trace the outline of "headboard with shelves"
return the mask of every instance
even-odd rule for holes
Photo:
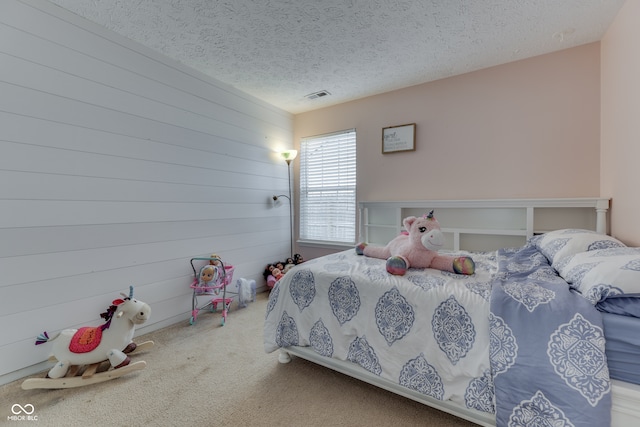
[[[557,229],[568,228],[580,228],[589,229],[606,234],[607,230],[607,216],[610,200],[606,198],[555,198],[551,199],[513,199],[386,201],[359,202],[359,233],[360,241],[383,245],[398,235],[403,230],[402,221],[406,216],[421,216],[433,209],[445,235],[447,242],[445,249],[478,251],[521,246],[533,235]]]

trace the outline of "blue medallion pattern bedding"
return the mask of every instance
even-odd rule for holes
[[[610,426],[611,388],[606,354],[602,316],[590,301],[570,288],[567,282],[560,277],[544,255],[532,243],[521,248],[512,250],[502,249],[498,251],[498,273],[492,287],[490,322],[491,343],[490,354],[495,392],[497,426]]]
[[[289,271],[271,291],[264,325],[264,345],[267,352],[291,346],[306,346],[323,356],[356,363],[370,373],[436,399],[453,401],[468,409],[496,414],[497,426],[609,426],[611,397],[601,318],[594,306],[572,290],[555,272],[543,254],[530,244],[520,249],[471,254],[476,264],[476,274],[468,276],[428,269],[410,269],[403,277],[387,274],[384,260],[359,256],[351,250],[308,261]]]

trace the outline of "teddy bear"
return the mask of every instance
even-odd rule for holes
[[[467,256],[450,256],[440,255],[437,251],[444,245],[444,237],[439,224],[432,211],[428,214],[421,217],[409,216],[402,221],[406,231],[392,240],[385,246],[375,246],[360,242],[355,249],[357,254],[387,260],[386,269],[391,275],[404,275],[408,268],[432,268],[458,274],[472,275],[475,271],[475,264],[472,258]]]

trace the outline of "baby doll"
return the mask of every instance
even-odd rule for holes
[[[286,274],[289,270],[295,266],[295,264],[293,260],[293,258],[287,258],[287,259],[285,262],[284,269],[282,270],[283,274]]]
[[[218,272],[216,268],[212,265],[209,264],[202,267],[199,274],[199,280],[198,287],[205,288],[200,291],[205,292],[209,291],[211,287],[215,286]]]
[[[283,274],[281,270],[277,267],[275,267],[272,271],[272,275],[276,280],[276,281],[281,279],[283,276]]]
[[[268,264],[265,269],[263,273],[263,276],[266,281],[268,288],[272,288],[275,286],[276,280],[273,275],[273,271],[276,267],[275,268],[275,264]]]
[[[265,280],[270,276],[272,275],[272,272],[275,267],[275,265],[273,264],[268,264],[265,268],[264,273],[263,271],[263,276],[265,279]]]

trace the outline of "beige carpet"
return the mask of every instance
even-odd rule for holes
[[[262,327],[268,294],[260,294],[257,301],[242,309],[232,308],[225,326],[220,325],[221,313],[201,312],[195,325],[191,326],[185,322],[139,337],[135,341],[153,340],[156,347],[131,357],[135,360],[145,360],[148,364],[146,368],[107,382],[73,389],[55,390],[21,390],[21,380],[0,387],[0,425],[41,427],[50,426],[232,426],[418,426],[467,427],[473,424],[298,358],[287,364],[278,364],[276,352],[267,355],[263,350]],[[8,420],[14,403],[33,405],[37,422]]]

